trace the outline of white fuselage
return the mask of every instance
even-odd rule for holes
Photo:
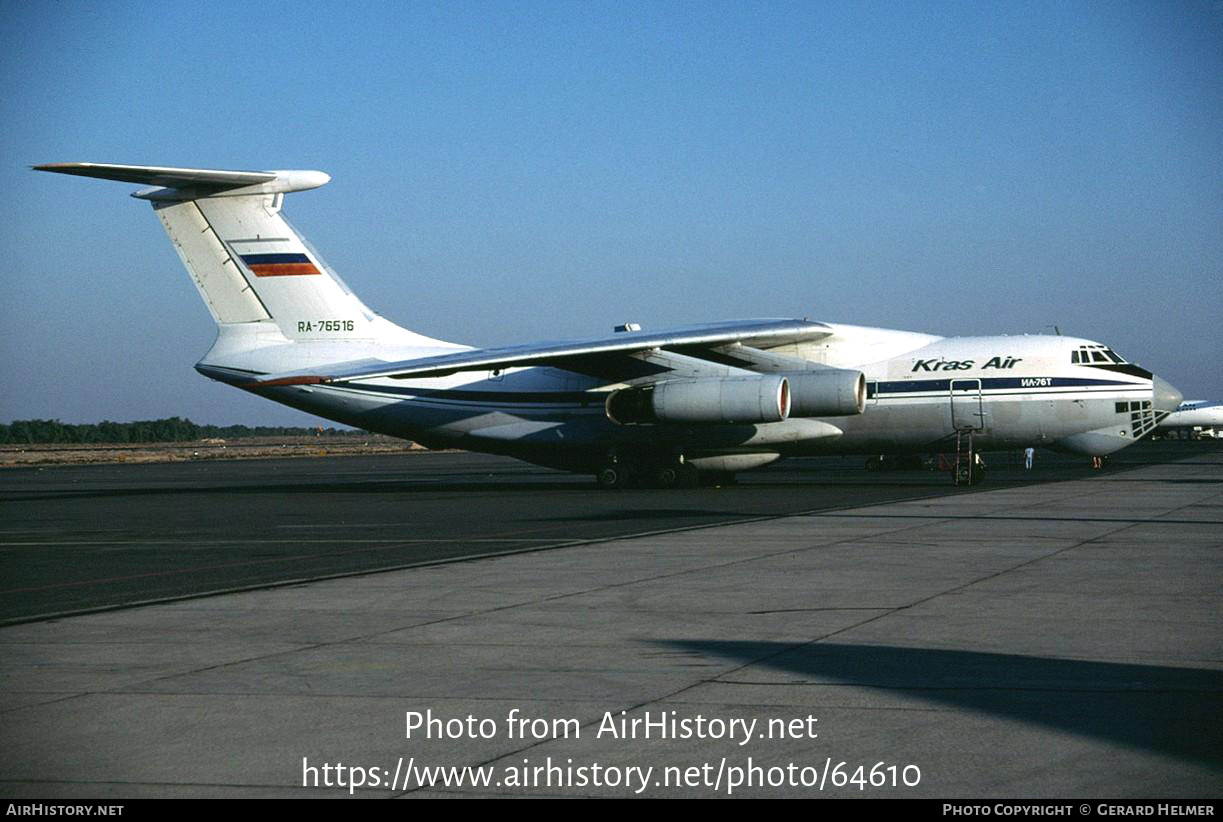
[[[151,185],[133,195],[150,203],[219,329],[217,341],[196,369],[208,376],[326,418],[434,446],[502,453],[545,465],[595,473],[605,485],[618,485],[636,473],[667,485],[700,471],[724,473],[755,467],[787,455],[926,452],[958,448],[968,431],[967,450],[1048,445],[1094,456],[1112,453],[1144,435],[1182,399],[1175,389],[1096,342],[1057,336],[943,338],[925,334],[790,319],[741,321],[649,331],[625,327],[608,337],[476,349],[432,339],[391,323],[365,306],[282,215],[284,195],[320,187],[331,178],[320,171],[246,171],[85,163],[59,163],[35,167],[41,171]]]
[[[783,456],[836,453],[892,453],[948,451],[958,430],[973,430],[978,449],[1047,445],[1085,454],[1102,455],[1124,448],[1156,425],[1152,375],[1134,365],[1116,362],[1078,362],[1077,351],[1105,349],[1092,341],[1060,336],[947,337],[830,323],[833,334],[816,342],[799,343],[770,351],[817,365],[861,370],[867,379],[867,402],[862,414],[753,424],[619,425],[609,419],[604,406],[609,392],[625,385],[550,367],[512,368],[502,372],[462,372],[430,380],[382,378],[325,385],[299,385],[252,389],[269,398],[334,420],[430,445],[509,454],[533,462],[578,470],[593,470],[611,448],[640,447],[674,450],[691,462],[748,467]],[[298,365],[283,358],[290,351],[303,362],[339,355],[304,346],[236,347],[229,357],[221,341],[197,368],[207,375],[240,385],[238,374],[284,372]],[[420,358],[456,350],[382,345],[362,354],[387,360]],[[344,343],[344,358],[356,359],[351,343]]]

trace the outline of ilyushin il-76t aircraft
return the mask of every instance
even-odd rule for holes
[[[415,441],[431,448],[454,448],[508,455],[531,463],[594,475],[601,485],[689,485],[708,477],[723,479],[791,455],[957,453],[957,465],[972,466],[972,450],[1048,446],[1088,456],[1105,456],[1144,437],[1182,398],[1172,386],[1098,342],[1062,336],[1001,336],[946,338],[922,333],[792,319],[744,320],[653,331],[628,323],[606,337],[480,349],[425,337],[393,323],[366,307],[281,214],[284,194],[322,187],[331,177],[319,171],[230,171],[62,162],[35,169],[153,186],[132,194],[151,203],[219,328],[214,345],[194,367],[207,377],[340,423]]]

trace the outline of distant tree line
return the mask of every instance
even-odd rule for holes
[[[208,438],[235,439],[280,436],[368,436],[367,432],[328,428],[232,425],[228,426],[200,425],[186,419],[171,417],[166,419],[125,422],[106,421],[87,424],[70,424],[55,420],[17,420],[9,424],[0,424],[0,444],[125,443],[182,442]]]

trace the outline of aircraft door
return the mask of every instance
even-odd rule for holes
[[[957,430],[982,430],[984,426],[984,414],[982,406],[981,379],[957,379],[950,382],[951,415],[953,428]]]

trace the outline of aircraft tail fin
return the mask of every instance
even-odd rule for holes
[[[274,324],[288,340],[372,340],[393,337],[399,343],[439,344],[401,328],[376,315],[357,298],[281,214],[284,194],[316,188],[329,182],[330,176],[320,171],[236,171],[81,163],[62,163],[34,166],[36,170],[153,185],[131,196],[150,201],[216,323],[221,326],[252,323]]]

